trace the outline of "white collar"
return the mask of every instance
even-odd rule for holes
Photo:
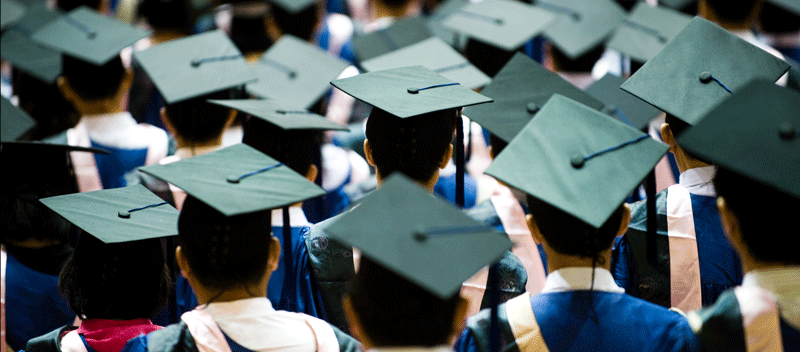
[[[220,145],[214,145],[212,146],[190,147],[183,147],[179,148],[175,151],[174,155],[182,159],[186,159],[191,157],[206,154],[220,149],[224,146]]]
[[[215,321],[238,318],[249,316],[256,316],[275,311],[270,301],[265,297],[254,297],[245,299],[226,302],[216,302],[207,304],[205,310],[213,317]]]
[[[704,167],[700,167],[687,170],[680,174],[679,179],[679,184],[688,190],[692,194],[704,196],[716,197],[716,192],[712,181],[717,169],[716,166],[708,166]]]
[[[543,288],[541,293],[560,292],[583,290],[590,290],[617,293],[623,293],[626,291],[616,284],[610,272],[603,268],[594,268],[594,279],[593,286],[591,280],[592,272],[592,268],[584,267],[570,267],[568,268],[559,269],[548,274]]]
[[[768,291],[774,294],[780,308],[781,316],[791,325],[797,329],[800,329],[800,266],[792,266],[784,268],[761,270],[753,270],[745,274],[743,279],[742,286],[747,287],[759,287]]]
[[[293,206],[289,207],[290,225],[293,227],[297,227],[309,225],[307,218],[301,206]],[[271,226],[283,226],[283,215],[282,208],[277,209],[272,209],[272,215]]]
[[[409,352],[413,351],[424,352],[452,352],[453,350],[450,346],[440,345],[441,346],[427,347],[416,346],[394,347],[383,347],[372,348],[366,351],[368,352]]]
[[[121,128],[129,127],[137,124],[135,120],[129,112],[124,111],[122,112],[108,114],[86,115],[82,116],[81,121],[86,127],[89,132],[101,132],[110,131]]]

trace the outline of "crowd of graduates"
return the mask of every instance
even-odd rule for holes
[[[271,0],[230,2],[169,0],[2,0],[2,150],[1,331],[2,351],[71,352],[461,351],[800,351],[800,257],[793,243],[800,202],[800,1],[793,0],[481,0]]]

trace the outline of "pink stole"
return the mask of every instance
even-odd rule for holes
[[[760,351],[765,352],[778,352],[783,351],[783,343],[780,328],[780,316],[775,296],[770,292],[758,287],[746,286],[740,286],[733,289],[738,302],[743,325],[746,348],[748,352]]]
[[[667,195],[667,219],[670,265],[671,306],[686,312],[700,309],[702,305],[702,291],[699,264],[699,260],[691,199],[690,195],[687,189],[679,185],[673,185],[668,188]]]
[[[88,152],[70,152],[70,155],[77,180],[78,186],[80,192],[87,192],[101,190],[103,189],[100,177],[93,154]],[[80,122],[73,128],[67,130],[66,135],[68,144],[74,146],[91,147],[91,142],[89,138],[88,131],[84,123]]]

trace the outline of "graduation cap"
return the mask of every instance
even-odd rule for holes
[[[1,128],[0,133],[2,136],[1,142],[14,141],[21,137],[36,125],[36,121],[25,112],[16,106],[15,106],[7,99],[4,97],[0,97],[0,114]]]
[[[25,14],[16,25],[6,31],[0,39],[0,57],[12,63],[15,68],[27,73],[48,84],[53,84],[61,74],[62,56],[60,52],[38,44],[31,39],[31,35],[44,26],[60,17],[60,13],[47,9],[45,5],[36,3],[30,6]]]
[[[544,29],[544,35],[560,50],[571,59],[577,58],[599,45],[608,37],[624,17],[625,11],[619,4],[610,0],[540,0],[534,5],[538,8],[556,14],[556,19]]]
[[[443,40],[450,45],[457,48],[460,47],[461,43],[460,37],[457,32],[445,26],[442,22],[453,13],[459,10],[470,3],[468,0],[444,0],[428,15],[428,26],[431,30],[433,34]]]
[[[224,215],[229,216],[283,207],[325,194],[323,189],[274,159],[244,144],[237,144],[221,150],[163,165],[152,165],[140,168],[140,171],[173,184],[192,196],[212,207]]]
[[[624,19],[620,23],[606,45],[610,48],[630,56],[632,60],[639,62],[646,62],[656,55],[666,44],[688,25],[692,18],[680,12],[664,7],[653,7],[644,2],[639,2],[630,14]]]
[[[800,127],[800,93],[777,86],[770,80],[754,80],[726,99],[712,110],[698,123],[678,137],[678,142],[681,147],[695,155],[714,164],[794,197],[800,198]]]
[[[177,223],[179,211],[141,185],[133,185],[128,187],[64,195],[46,198],[39,201],[87,233],[107,244],[126,242],[165,237],[177,235]]]
[[[421,16],[405,18],[394,23],[389,27],[364,35],[354,37],[353,44],[356,57],[361,62],[404,47],[434,36],[427,25],[426,20]]]
[[[667,7],[683,12],[687,12],[688,11],[692,13],[696,13],[697,8],[696,4],[698,0],[658,0],[658,4]]]
[[[568,82],[555,73],[548,70],[522,53],[517,53],[498,73],[490,84],[480,92],[485,95],[494,99],[494,103],[490,105],[481,105],[465,108],[464,114],[498,137],[509,142],[533,117],[548,100],[556,93],[569,97],[591,108],[599,110],[603,107],[603,103]]]
[[[273,100],[263,100],[244,99],[240,100],[209,100],[210,103],[228,107],[249,114],[254,117],[268,122],[284,130],[295,130],[299,129],[306,130],[349,130],[348,128],[335,123],[322,116],[284,102]]]
[[[422,41],[383,55],[361,62],[361,66],[368,71],[376,71],[415,65],[421,65],[451,80],[458,82],[468,88],[472,89],[482,87],[490,82],[491,78],[474,66],[470,62],[454,49],[442,40],[436,37],[432,37]]]
[[[649,135],[599,112],[560,95],[554,95],[531,122],[517,135],[487,169],[486,173],[583,221],[596,228],[600,227],[639,184],[668,150],[668,146],[653,139]],[[536,166],[537,172],[530,171],[532,166]]]
[[[25,6],[13,0],[2,0],[0,3],[0,29],[4,29],[8,26],[13,24],[20,20],[24,15],[26,10]]]
[[[101,15],[86,6],[82,6],[64,15],[48,24],[34,33],[32,39],[40,44],[68,55],[99,66],[104,64],[119,54],[122,49],[145,37],[150,36],[150,32],[129,25]]]
[[[429,194],[417,184],[402,174],[396,173],[386,179],[380,188],[363,199],[358,206],[336,218],[325,230],[333,240],[358,248],[367,257],[441,299],[447,299],[458,293],[462,283],[483,267],[500,259],[512,244],[505,234],[474,220],[446,201]]]
[[[267,50],[260,59],[253,67],[253,75],[257,77],[258,81],[246,85],[246,89],[249,94],[259,97],[282,101],[307,109],[311,107],[329,91],[329,81],[337,78],[349,63],[334,56],[318,47],[291,35],[283,35],[280,40]]]
[[[608,73],[599,80],[594,82],[584,90],[602,102],[605,106],[602,111],[611,116],[637,129],[642,130],[647,127],[650,121],[660,115],[661,111],[644,102],[627,92],[619,88],[626,79]]]
[[[696,16],[687,27],[683,30],[654,57],[647,62],[624,83],[621,88],[656,107],[692,125],[696,124],[709,110],[753,79],[760,78],[775,81],[783,75],[790,67],[787,63],[710,22]]]
[[[494,0],[472,3],[451,13],[448,18],[443,21],[443,25],[460,33],[464,33],[476,39],[508,51],[512,51],[520,47],[543,30],[557,17],[551,12],[515,1],[507,0]]]
[[[792,13],[797,14],[795,15],[800,15],[800,1],[794,0],[766,0],[766,2],[770,3]]]
[[[268,3],[272,5],[280,8],[291,14],[295,14],[315,4],[318,0],[268,0]]]
[[[227,36],[220,29],[195,35],[154,46],[146,50],[134,52],[134,58],[138,61],[154,83],[168,105],[207,94],[239,86],[255,79],[250,69],[241,53]]]

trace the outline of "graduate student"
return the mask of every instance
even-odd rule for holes
[[[130,338],[161,329],[150,320],[166,302],[171,284],[162,247],[159,238],[174,235],[178,215],[178,211],[140,185],[115,189],[58,196],[42,199],[43,204],[83,230],[71,259],[66,263],[59,276],[59,287],[70,307],[81,320],[79,327],[65,326],[27,342],[26,351],[80,351],[119,352]]]
[[[317,351],[330,350],[355,351],[359,345],[353,339],[319,319],[307,315],[275,310],[266,295],[270,276],[282,259],[280,242],[268,229],[271,219],[271,209],[284,207],[324,193],[321,189],[283,164],[244,144],[238,144],[218,151],[165,165],[155,165],[141,170],[183,188],[189,195],[181,211],[178,223],[179,245],[176,255],[181,271],[192,287],[200,306],[182,315],[181,321],[153,334],[138,337],[129,343],[124,351],[196,351],[199,346],[215,350],[262,351],[291,348],[300,351]]]
[[[724,292],[712,306],[689,314],[689,320],[705,351],[800,351],[800,262],[794,247],[783,244],[781,239],[795,227],[794,219],[800,211],[800,187],[797,181],[800,177],[800,136],[797,129],[800,124],[800,95],[793,91],[776,86],[771,79],[753,81],[712,110],[705,118],[678,138],[679,143],[689,152],[716,163],[719,167],[713,181],[718,194],[716,201],[727,238],[740,256],[745,275],[741,285]]]
[[[150,33],[105,17],[86,7],[80,7],[60,17],[36,32],[32,38],[41,45],[63,52],[62,76],[58,80],[58,86],[65,98],[73,104],[82,117],[78,124],[65,132],[69,145],[103,148],[110,151],[110,155],[90,157],[78,154],[73,155],[73,162],[81,191],[88,191],[126,186],[125,174],[140,166],[155,163],[167,154],[167,134],[162,130],[150,125],[136,123],[126,108],[128,92],[133,74],[124,67],[120,54],[122,49]]]
[[[712,181],[716,167],[682,148],[676,139],[688,127],[697,123],[708,110],[737,91],[752,78],[763,78],[775,82],[788,68],[788,64],[701,18],[696,18],[654,57],[620,87],[667,113],[666,123],[661,126],[661,136],[675,156],[680,172],[679,184],[671,186],[656,195],[656,208],[658,227],[656,258],[648,257],[646,242],[646,226],[648,211],[644,201],[633,204],[631,225],[626,235],[618,239],[614,246],[612,272],[618,284],[626,289],[627,293],[666,307],[675,307],[684,311],[695,310],[713,303],[723,291],[740,283],[742,278],[739,259],[724,237],[715,201],[716,193]]]
[[[381,188],[368,196],[353,210],[335,219],[328,228],[333,240],[359,248],[365,256],[344,300],[344,305],[350,325],[367,350],[401,349],[405,351],[451,351],[449,344],[458,332],[464,319],[467,303],[459,294],[460,284],[483,266],[501,258],[512,245],[506,235],[487,226],[483,226],[444,200],[431,195],[416,182],[401,174],[394,174],[385,180]]]
[[[492,163],[487,172],[501,181],[527,193],[530,212],[528,222],[532,235],[543,244],[548,257],[548,275],[542,292],[537,295],[521,295],[500,306],[499,313],[505,344],[503,349],[564,351],[573,350],[624,351],[680,351],[693,350],[694,337],[685,318],[679,314],[637,298],[626,295],[624,289],[615,284],[609,270],[612,245],[615,237],[624,233],[630,216],[624,200],[666,152],[667,147],[641,132],[572,100],[555,94],[534,118]],[[485,310],[467,321],[467,327],[456,345],[457,351],[488,351],[490,343],[487,339],[488,314]],[[537,170],[530,170],[531,163],[542,167]]]

